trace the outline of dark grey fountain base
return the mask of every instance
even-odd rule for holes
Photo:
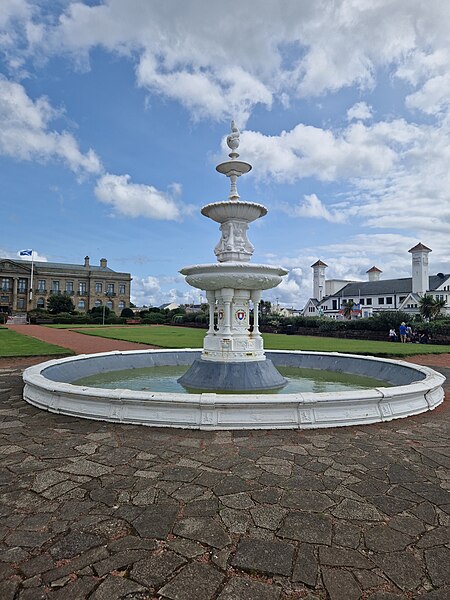
[[[269,359],[251,362],[218,362],[196,359],[185,374],[177,380],[184,388],[195,390],[228,391],[251,391],[279,389],[285,386],[287,382]]]

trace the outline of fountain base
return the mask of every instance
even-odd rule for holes
[[[196,359],[185,374],[177,380],[186,389],[201,390],[228,391],[264,391],[280,389],[286,385],[286,381],[269,359],[260,361],[238,362],[224,362]]]

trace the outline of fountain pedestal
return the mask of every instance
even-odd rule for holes
[[[232,122],[232,133],[227,137],[227,142],[232,151],[229,155],[231,159],[216,166],[217,171],[230,178],[231,190],[227,201],[208,204],[201,209],[202,214],[220,224],[221,237],[214,250],[218,263],[192,266],[181,269],[180,273],[186,276],[187,283],[206,292],[209,308],[209,329],[204,340],[202,355],[179,380],[183,387],[201,390],[228,390],[240,391],[278,389],[287,383],[271,362],[265,356],[262,337],[259,330],[259,306],[262,291],[278,286],[287,271],[281,267],[249,264],[254,248],[247,236],[249,223],[267,214],[267,210],[263,205],[240,201],[236,182],[238,177],[250,171],[252,167],[249,163],[238,161],[239,132]],[[253,325],[250,324],[250,314],[253,309]]]

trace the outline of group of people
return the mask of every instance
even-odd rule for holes
[[[397,335],[395,328],[391,328],[389,332],[389,341],[395,342],[399,341],[402,343],[429,343],[431,338],[428,332],[418,333],[413,331],[412,327],[404,322],[403,321],[399,327],[399,335]]]

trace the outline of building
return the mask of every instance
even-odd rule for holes
[[[369,281],[325,280],[325,274],[326,264],[319,260],[313,264],[313,297],[308,300],[302,312],[303,316],[323,316],[335,319],[343,319],[343,309],[346,303],[350,301],[354,303],[353,318],[361,317],[366,318],[377,312],[392,310],[399,310],[412,314],[419,313],[419,299],[426,294],[446,302],[443,313],[450,314],[450,274],[439,273],[435,275],[429,275],[429,269],[428,256],[432,249],[420,243],[409,250],[412,258],[411,277],[381,280],[381,270],[374,265],[367,272]],[[325,296],[321,293],[325,289]]]
[[[131,277],[129,273],[117,272],[108,267],[106,258],[101,259],[99,266],[91,265],[87,255],[82,265],[46,262],[34,262],[32,275],[32,262],[16,259],[0,258],[0,312],[11,314],[23,313],[37,308],[46,309],[49,296],[53,294],[61,294],[65,293],[71,296],[76,310],[80,312],[86,312],[95,307],[106,306],[118,314],[126,307],[130,307],[130,291]]]

